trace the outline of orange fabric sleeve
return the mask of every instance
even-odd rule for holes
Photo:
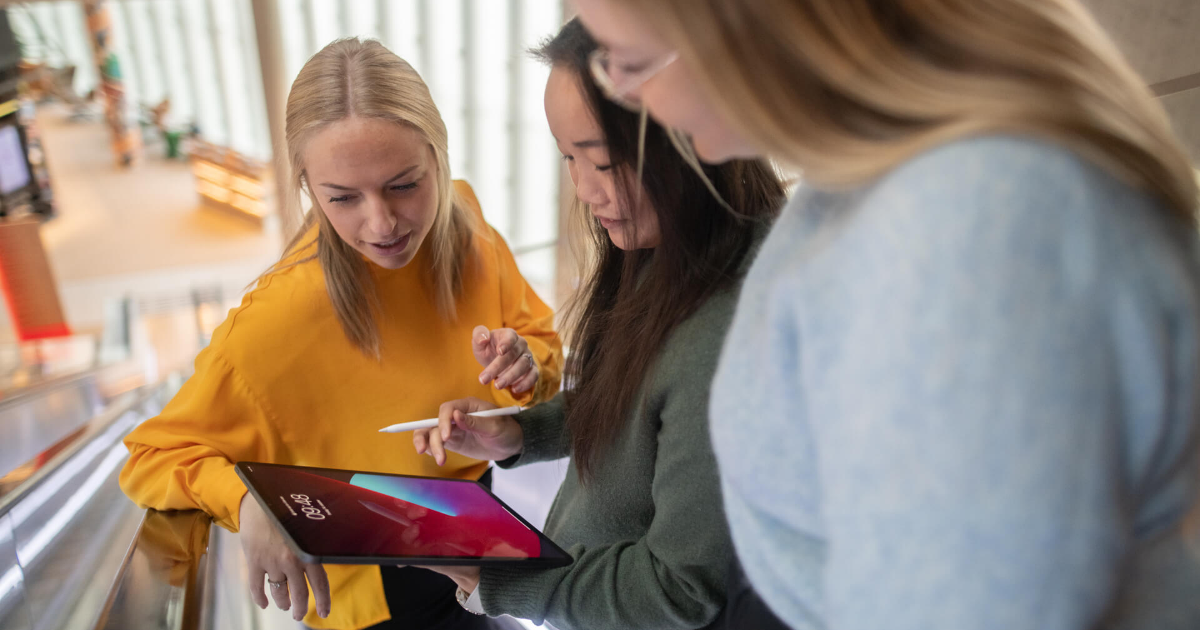
[[[200,509],[210,514],[219,525],[236,532],[238,528],[240,501],[247,490],[234,469],[234,462],[241,460],[274,461],[276,448],[268,442],[276,433],[268,414],[233,367],[214,349],[208,348],[197,357],[194,374],[159,415],[144,422],[123,440],[131,454],[120,475],[120,484],[125,493],[141,507],[159,509]]]

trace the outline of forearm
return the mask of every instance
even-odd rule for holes
[[[515,416],[515,420],[521,425],[524,437],[523,448],[518,455],[496,463],[503,468],[509,468],[544,461],[551,461],[568,456],[570,452],[570,441],[565,422],[565,407],[564,394],[560,393],[552,399],[529,409]]]
[[[480,576],[479,587],[484,609],[490,615],[508,614],[540,623],[548,621],[561,630],[606,628],[639,629],[692,629],[702,627],[715,619],[725,601],[724,567],[730,560],[726,549],[693,549],[690,559],[657,557],[644,540],[589,548],[578,545],[567,550],[576,560],[568,567],[546,570],[511,568],[484,568]]]
[[[174,451],[157,449],[136,443],[129,445],[131,455],[120,475],[120,485],[127,495],[141,507],[162,510],[185,509],[198,509],[210,514],[218,524],[234,532],[239,528],[238,507],[246,491],[231,462],[223,457],[212,455],[197,457],[195,452],[200,446]]]

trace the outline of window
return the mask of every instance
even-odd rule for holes
[[[320,48],[338,37],[379,35],[381,42],[413,65],[427,82],[448,129],[452,175],[470,182],[478,195],[487,220],[504,236],[517,256],[523,272],[544,298],[551,299],[558,225],[559,168],[556,149],[545,121],[541,96],[549,70],[527,56],[526,50],[554,33],[562,21],[562,0],[280,0],[278,4],[288,72],[293,78],[305,61]]]
[[[336,38],[350,36],[376,37],[422,73],[448,127],[453,177],[466,179],[474,186],[488,221],[508,240],[529,280],[549,299],[554,275],[554,242],[557,237],[559,167],[556,150],[543,117],[542,94],[548,70],[527,56],[526,50],[554,32],[562,22],[562,0],[278,0],[278,22],[290,81],[313,53]],[[110,0],[116,46],[130,102],[150,106],[171,98],[171,124],[196,124],[207,139],[261,159],[271,158],[251,0]],[[60,1],[29,4],[10,12],[18,37],[51,64],[76,64],[76,88],[81,94],[95,86],[97,78],[80,2]]]

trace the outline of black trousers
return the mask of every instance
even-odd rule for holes
[[[725,622],[724,627],[728,630],[789,630],[789,626],[777,618],[753,588],[746,577],[738,560],[735,558],[729,572],[728,585],[728,598],[724,616]]]
[[[449,578],[425,569],[382,566],[383,587],[392,619],[370,627],[369,630],[458,630],[489,630],[507,627],[486,616],[472,614],[461,607],[455,598],[456,584]]]

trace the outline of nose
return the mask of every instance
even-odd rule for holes
[[[576,195],[581,201],[595,207],[602,207],[608,204],[610,200],[604,186],[603,178],[596,174],[586,172],[590,169],[582,169],[572,168],[571,172],[573,181],[576,187]]]
[[[367,225],[373,234],[383,237],[392,235],[398,223],[395,215],[390,207],[382,197],[373,195],[366,198],[367,213]]]

